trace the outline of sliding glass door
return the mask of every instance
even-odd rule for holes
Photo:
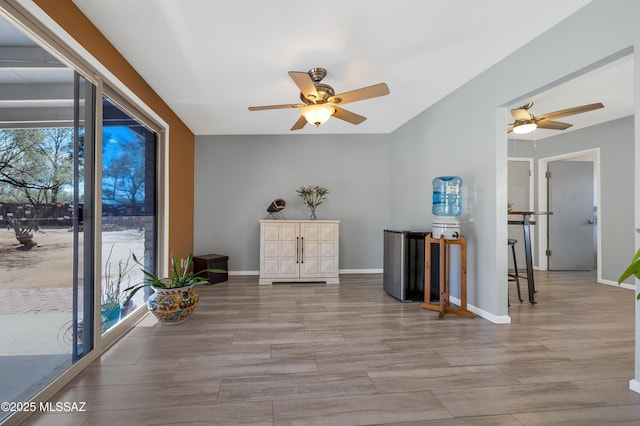
[[[103,96],[102,147],[102,227],[101,231],[102,251],[102,292],[101,303],[102,333],[106,332],[139,306],[143,305],[148,297],[148,293],[140,292],[131,300],[126,300],[125,289],[143,279],[141,268],[155,269],[156,259],[157,223],[157,189],[156,180],[157,134],[108,96]]]
[[[81,359],[125,332],[124,323],[118,328],[118,323],[146,301],[148,295],[141,292],[125,304],[125,288],[142,280],[141,267],[155,269],[157,263],[158,227],[158,154],[159,134],[130,103],[96,81],[92,82],[59,60],[0,14],[0,343],[0,400],[12,403],[17,408],[66,372]],[[0,423],[13,413],[11,405],[8,410],[0,410]]]
[[[8,21],[0,18],[0,46],[13,46],[0,51],[0,172],[0,327],[0,400],[17,404],[26,401],[93,349],[93,227],[89,218],[93,215],[92,188],[94,179],[95,113],[96,87],[54,57],[26,36]],[[10,409],[0,411],[0,421],[12,413]]]

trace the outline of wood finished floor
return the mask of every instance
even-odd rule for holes
[[[595,283],[594,273],[570,272],[536,272],[538,304],[518,303],[511,283],[511,325],[494,325],[480,318],[471,319],[449,314],[439,321],[437,312],[420,309],[417,303],[400,303],[383,292],[381,275],[342,275],[340,285],[306,284],[279,284],[258,287],[256,277],[231,277],[231,281],[200,289],[201,301],[197,312],[184,324],[173,327],[161,326],[148,317],[63,389],[51,401],[87,401],[86,414],[40,414],[27,419],[26,425],[147,425],[170,424],[219,425],[370,425],[374,424],[455,425],[640,425],[640,395],[627,389],[634,372],[634,292]]]

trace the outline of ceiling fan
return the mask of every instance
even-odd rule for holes
[[[262,106],[254,106],[247,108],[252,111],[275,109],[301,108],[301,116],[290,130],[300,130],[308,123],[318,126],[324,123],[332,116],[356,125],[365,121],[366,117],[348,111],[338,106],[348,103],[386,95],[390,93],[388,87],[385,83],[381,83],[336,95],[332,87],[324,83],[320,83],[327,74],[327,70],[323,68],[313,68],[307,72],[289,71],[289,75],[300,90],[300,98],[303,103]]]
[[[530,102],[516,109],[512,109],[511,113],[515,121],[508,126],[507,133],[513,132],[517,134],[523,134],[528,133],[538,128],[557,130],[564,130],[572,126],[572,124],[556,121],[552,121],[555,119],[599,109],[605,106],[601,103],[596,103],[570,108],[535,116],[527,111],[533,106],[533,102]]]

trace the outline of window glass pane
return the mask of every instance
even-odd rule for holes
[[[155,267],[156,219],[156,153],[157,135],[106,96],[103,98],[102,193],[102,289],[101,306],[102,328],[104,333],[146,300],[149,294],[142,291],[136,294],[133,299],[127,302],[125,289],[142,281],[141,265],[151,268]]]
[[[73,125],[92,126],[93,103],[87,104],[79,95],[92,97],[96,89],[89,83],[74,79],[75,73],[19,31],[12,23],[0,18],[0,47],[11,45],[12,49],[0,49],[0,91],[3,95],[0,104],[0,235],[0,355],[0,401],[21,402],[29,399],[68,368],[92,348],[91,337],[82,331],[85,320],[92,311],[92,265],[86,263],[85,255],[90,252],[82,246],[87,243],[79,214],[88,185],[92,182],[92,167],[87,168],[85,155],[94,149],[84,146],[84,130]],[[0,411],[0,421],[10,415],[11,411]]]

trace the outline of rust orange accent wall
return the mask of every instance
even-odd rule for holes
[[[37,5],[54,20],[70,35],[116,76],[123,83],[169,124],[169,152],[168,156],[169,184],[169,233],[168,238],[169,252],[180,257],[184,257],[193,250],[194,220],[194,166],[195,136],[183,122],[153,90],[126,60],[75,5],[71,0],[33,0]]]

